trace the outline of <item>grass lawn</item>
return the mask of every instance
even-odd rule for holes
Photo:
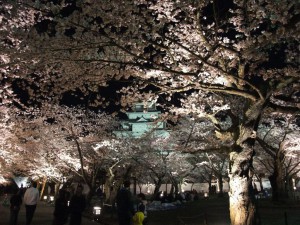
[[[149,225],[179,225],[183,224],[192,225],[197,225],[204,224],[205,217],[207,221],[207,225],[230,225],[229,215],[228,202],[228,198],[224,197],[225,198],[210,198],[206,199],[202,198],[196,201],[190,202],[185,203],[180,207],[174,210],[158,211],[152,211],[148,212],[149,218]]]
[[[200,225],[205,224],[204,221],[205,217],[208,225],[230,225],[229,212],[229,207],[228,197],[211,197],[207,199],[202,198],[197,201],[191,202],[187,202],[177,209],[158,211],[148,211],[149,225]],[[300,225],[300,202],[292,201],[287,201],[283,203],[274,203],[269,199],[257,199],[257,204],[260,221],[260,225]],[[103,220],[104,224],[117,224],[116,215],[107,217]]]
[[[178,225],[176,224],[197,225],[204,224],[205,215],[207,220],[207,225],[229,225],[230,223],[228,205],[229,207],[228,197],[216,198],[218,197],[212,198],[206,199],[201,199],[197,201],[191,202],[186,203],[181,207],[175,210],[161,211],[155,211],[149,212],[149,225]],[[300,202],[291,201],[287,201],[283,203],[274,203],[269,199],[259,199],[257,202],[258,211],[260,219],[260,225],[300,225]]]

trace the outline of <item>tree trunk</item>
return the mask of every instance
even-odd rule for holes
[[[108,203],[112,205],[116,204],[115,203],[116,197],[119,190],[122,185],[122,182],[123,184],[124,180],[116,180],[114,184],[112,190],[111,188],[110,198],[108,199]]]
[[[230,209],[230,213],[231,225],[254,225],[255,223],[256,210],[254,202],[254,193],[252,185],[252,160],[254,152],[252,148],[247,148],[239,153],[235,153],[231,154],[230,159],[233,163],[233,165],[230,169],[229,178],[230,176],[230,189],[229,193]]]
[[[172,186],[170,192],[170,193],[175,194],[173,193],[178,194],[179,192],[179,186],[178,188],[179,184],[175,178],[171,177],[170,176],[170,180],[172,184]]]
[[[134,176],[133,181],[134,181],[133,184],[133,195],[135,196],[137,193],[136,188],[137,184],[137,180]]]
[[[42,182],[42,187],[40,195],[40,201],[43,197],[45,188],[47,182],[47,178],[45,177]]]
[[[219,174],[217,182],[218,182],[218,186],[219,190],[218,196],[223,196],[223,178],[222,174]]]
[[[174,184],[171,185],[170,194],[173,195],[175,193],[175,189]]]
[[[269,176],[269,180],[272,188],[272,200],[275,201],[283,201],[286,197],[285,186],[285,182],[283,173],[283,169],[279,158],[278,157],[275,159],[273,175]]]
[[[55,195],[54,193],[55,199],[58,195],[59,190],[61,183],[60,182],[59,182],[55,184]]]
[[[112,195],[112,191],[114,187],[113,188],[114,174],[110,171],[108,172],[107,173],[107,179],[105,181],[104,188],[105,198],[105,202],[110,204],[112,203],[111,201],[113,197],[110,195]]]
[[[254,225],[255,211],[255,207],[254,202],[251,196],[251,183],[247,177],[233,176],[232,176],[230,180],[230,195],[229,193],[230,201],[230,211],[231,225]]]
[[[272,200],[274,201],[278,201],[279,197],[278,199],[278,189],[276,181],[276,177],[277,175],[275,174],[275,170],[272,175],[269,176],[269,180],[271,185],[272,191]]]
[[[88,185],[88,186],[90,190],[86,197],[87,203],[88,206],[91,202],[92,198],[94,195],[96,191],[96,181],[95,177],[92,177],[91,182],[86,184]]]
[[[158,192],[159,193],[160,188],[161,186],[161,182],[159,182],[155,184],[154,194],[155,196]]]
[[[137,184],[139,188],[139,193],[142,193],[142,186],[144,185],[139,183]]]
[[[174,190],[175,194],[178,194],[179,193],[179,189],[178,184],[177,182],[175,186],[174,184]]]
[[[155,183],[155,187],[153,195],[153,199],[154,198],[158,195],[160,188],[162,184],[162,179],[158,178],[159,179],[154,182]]]
[[[210,197],[213,193],[212,192],[212,185],[211,178],[208,182],[208,191]]]

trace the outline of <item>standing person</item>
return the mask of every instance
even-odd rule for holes
[[[24,195],[24,202],[26,210],[26,225],[30,225],[31,222],[35,211],[36,209],[37,203],[39,199],[39,192],[37,188],[37,182],[32,182],[31,187],[27,189]]]
[[[54,215],[53,225],[63,225],[67,223],[68,217],[68,200],[66,191],[60,188],[58,196],[55,202],[55,207],[53,215]]]
[[[80,225],[81,223],[82,213],[84,210],[86,206],[86,202],[85,197],[82,193],[83,191],[83,186],[79,184],[77,187],[75,194],[71,197],[69,209],[70,213],[70,221],[69,225]]]
[[[10,199],[10,225],[17,225],[18,216],[21,204],[22,204],[22,200],[21,191],[19,188],[19,191],[13,195],[12,196]]]
[[[132,218],[134,213],[134,209],[132,200],[132,196],[130,190],[129,191],[130,186],[130,182],[128,181],[124,181],[123,188],[120,189],[118,193],[116,198],[117,206],[117,210],[119,222],[119,225],[130,225],[132,221]]]

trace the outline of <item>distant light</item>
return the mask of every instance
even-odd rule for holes
[[[204,195],[205,198],[209,198],[207,197],[209,196],[207,192],[205,192]]]
[[[48,197],[45,195],[43,198],[43,200],[47,200]]]
[[[54,201],[54,196],[50,196],[50,200],[51,202]]]

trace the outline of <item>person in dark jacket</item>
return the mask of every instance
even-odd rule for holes
[[[83,187],[82,185],[78,185],[77,188],[75,195],[74,195],[71,197],[69,209],[70,213],[70,221],[69,225],[80,225],[81,223],[82,217],[82,213],[84,210],[86,206],[86,201],[85,197],[82,193],[83,191]]]
[[[68,217],[68,201],[66,193],[66,191],[62,189],[60,189],[59,192],[58,197],[55,202],[55,207],[53,215],[54,215],[53,225],[63,225],[67,223]]]
[[[12,195],[12,197],[10,199],[10,225],[17,225],[18,216],[21,204],[22,204],[22,200],[21,191],[20,189],[16,194]]]
[[[117,207],[117,211],[118,215],[119,225],[130,225],[132,222],[132,218],[134,214],[134,210],[132,198],[132,195],[129,189],[130,187],[130,182],[125,180],[124,185],[119,191],[116,198]]]

